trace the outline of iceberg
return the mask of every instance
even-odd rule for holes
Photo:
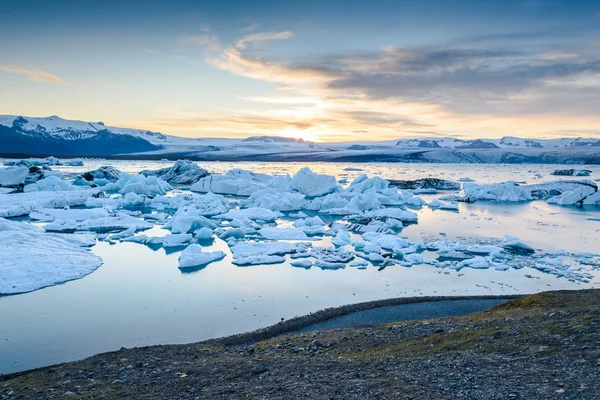
[[[232,253],[234,258],[233,263],[237,265],[250,265],[267,264],[284,262],[285,258],[281,256],[287,254],[296,253],[298,250],[298,246],[294,244],[286,242],[247,242],[237,244],[231,248]]]
[[[295,267],[307,269],[311,268],[313,263],[312,262],[312,261],[305,258],[301,258],[301,259],[292,260],[290,264]]]
[[[120,178],[121,172],[115,168],[111,166],[102,166],[95,170],[89,171],[82,174],[81,176],[85,181],[90,182],[96,182],[100,181],[104,183],[105,182],[116,182]]]
[[[504,183],[481,184],[473,183],[466,183],[463,185],[463,189],[466,196],[478,200],[490,200],[504,202],[511,202],[532,201],[533,199],[530,191],[515,182],[506,182]]]
[[[54,208],[61,208],[79,206],[83,206],[90,197],[99,195],[99,191],[95,189],[84,189],[86,190],[68,191],[51,191],[9,194],[0,194],[0,217],[4,218],[8,218],[28,215],[30,212],[41,209]]]
[[[219,194],[241,196],[246,197],[259,190],[270,188],[281,188],[290,180],[289,176],[275,176],[263,174],[259,174],[244,170],[237,169],[233,169],[222,175],[213,174],[202,178],[192,186],[190,190],[203,193],[210,192]]]
[[[389,250],[394,250],[400,248],[404,248],[410,246],[409,241],[396,235],[388,234],[373,232],[368,232],[363,235],[363,239],[368,242],[370,242],[384,249]]]
[[[193,234],[181,233],[179,234],[168,234],[164,236],[162,243],[163,247],[175,247],[182,246],[188,243],[193,239]]]
[[[177,160],[172,167],[163,168],[158,170],[144,170],[139,173],[147,177],[151,176],[155,176],[170,184],[183,185],[189,185],[194,184],[203,178],[210,175],[210,174],[207,170],[200,167],[194,162],[187,160]]]
[[[388,185],[395,187],[405,190],[427,189],[444,190],[460,190],[460,183],[458,182],[443,179],[433,178],[423,178],[425,179],[409,180],[390,180]]]
[[[273,222],[280,217],[284,215],[277,211],[273,211],[269,209],[257,207],[252,207],[244,209],[230,210],[223,214],[217,216],[217,218],[227,219],[231,220],[236,219],[241,219],[260,220],[266,222]]]
[[[27,193],[31,192],[46,191],[60,191],[81,190],[81,188],[70,183],[62,179],[57,176],[49,176],[36,182],[28,185],[24,187],[23,192]]]
[[[159,178],[152,176],[148,177],[138,174],[133,175],[126,173],[122,173],[120,177],[116,182],[107,184],[104,188],[108,191],[117,192],[121,194],[134,193],[140,195],[152,196],[163,195],[172,190],[172,187],[166,182]]]
[[[506,235],[505,239],[502,246],[506,249],[518,251],[529,252],[533,253],[535,250],[534,248],[528,245],[523,242],[517,237],[509,235]]]
[[[225,257],[225,253],[221,251],[208,252],[204,252],[201,246],[197,244],[191,244],[183,250],[178,259],[180,269],[202,266],[204,266],[224,258]]]
[[[269,227],[265,227],[259,230],[259,234],[266,239],[271,240],[306,240],[309,238],[306,234],[303,229],[297,228],[285,228]]]
[[[561,176],[590,176],[590,175],[592,171],[588,170],[570,169],[565,169],[561,170],[555,170],[552,174],[552,175]]]
[[[24,184],[27,177],[29,173],[29,168],[25,167],[9,167],[7,168],[0,168],[0,187],[18,187]]]
[[[333,176],[322,174],[316,174],[308,168],[306,166],[296,173],[289,183],[291,189],[309,197],[320,197],[331,193],[337,190],[339,187],[336,180]]]
[[[190,233],[204,227],[208,228],[212,230],[216,229],[217,225],[216,223],[205,216],[205,210],[188,207],[184,207],[179,209],[178,209],[174,216],[168,222],[165,227],[171,230],[172,233]]]
[[[49,286],[84,277],[98,268],[102,263],[102,259],[89,251],[89,246],[93,244],[92,236],[66,235],[45,233],[43,229],[28,223],[11,221],[0,218],[0,294],[4,295],[28,292]]]

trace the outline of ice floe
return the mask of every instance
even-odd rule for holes
[[[180,269],[202,266],[207,265],[215,261],[217,261],[225,257],[225,253],[221,251],[208,252],[204,252],[201,246],[197,244],[191,244],[184,249],[180,255],[178,260]]]
[[[81,278],[91,273],[102,264],[102,259],[91,252],[88,247],[96,241],[90,236],[51,234],[47,233],[42,229],[28,223],[12,221],[0,218],[0,294],[13,294],[27,292],[75,279]]]
[[[234,258],[233,263],[237,265],[253,265],[279,263],[286,261],[283,255],[297,252],[304,249],[295,244],[287,242],[247,242],[237,244],[231,248],[232,253]]]
[[[552,175],[563,176],[590,176],[590,175],[592,171],[588,170],[578,169],[564,169],[560,170],[555,170],[552,174]]]
[[[24,185],[26,179],[29,173],[29,168],[25,167],[10,167],[6,168],[0,168],[0,187],[19,187],[20,185]]]
[[[122,173],[117,181],[109,183],[103,188],[108,191],[117,192],[121,194],[131,193],[149,196],[163,195],[172,190],[172,188],[168,183],[161,179],[154,176],[146,177],[139,174],[135,174]]]
[[[141,171],[141,174],[145,176],[155,176],[160,178],[170,184],[183,185],[189,185],[194,184],[206,176],[210,175],[208,171],[200,167],[197,163],[187,160],[177,160],[173,166],[157,170],[147,170]]]
[[[89,198],[99,194],[99,191],[95,189],[85,189],[87,190],[69,191],[51,191],[8,194],[0,194],[0,217],[5,218],[15,217],[28,215],[32,211],[49,208],[59,208],[79,206],[83,206]]]

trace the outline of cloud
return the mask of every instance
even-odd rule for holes
[[[221,45],[217,35],[208,33],[201,35],[183,36],[179,37],[179,42],[187,44],[192,44],[200,47],[208,51],[213,52],[222,50],[222,45]]]
[[[49,83],[65,85],[71,84],[67,82],[61,78],[55,75],[39,70],[35,70],[14,66],[4,65],[0,65],[0,70],[10,73],[18,74],[23,75],[27,77],[32,81],[44,83]]]
[[[507,135],[551,135],[558,129],[587,129],[600,125],[600,57],[582,44],[567,51],[554,46],[498,46],[497,41],[455,43],[451,46],[391,46],[375,51],[314,57],[304,55],[300,64],[297,59],[277,57],[267,49],[257,49],[254,43],[292,37],[293,33],[285,31],[249,34],[205,56],[205,61],[217,68],[244,77],[271,83],[274,89],[269,95],[245,96],[251,108],[220,114],[196,114],[192,117],[175,117],[173,128],[242,136],[250,134],[295,135],[315,140],[363,139],[366,131],[370,140],[392,139],[420,135],[496,137]],[[536,35],[537,43],[542,41],[541,35]]]
[[[244,36],[235,43],[235,47],[239,49],[245,49],[249,43],[253,43],[272,40],[277,40],[288,39],[293,37],[293,33],[289,31],[285,31],[281,32],[267,32],[255,33]]]

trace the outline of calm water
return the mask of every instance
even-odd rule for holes
[[[217,239],[209,250],[219,249],[229,254],[226,258],[194,272],[182,273],[177,267],[178,250],[167,254],[163,248],[155,250],[141,244],[99,242],[92,250],[104,259],[104,265],[85,278],[30,293],[0,298],[0,372],[5,373],[78,359],[98,353],[126,347],[195,341],[252,330],[289,318],[327,307],[385,298],[421,295],[458,295],[530,293],[544,290],[600,287],[600,270],[594,271],[595,278],[588,284],[576,283],[528,268],[505,271],[464,269],[460,271],[442,270],[430,266],[400,267],[332,270],[294,268],[289,263],[261,266],[239,267],[232,265],[227,244]],[[561,250],[598,252],[600,248],[600,222],[586,219],[600,216],[600,210],[552,206],[542,202],[518,204],[477,203],[461,204],[459,213],[424,208],[417,210],[420,223],[404,228],[402,235],[412,240],[452,239],[459,238],[465,242],[515,235],[534,247],[549,251]],[[452,179],[468,177],[480,182],[489,182],[510,180],[535,182],[554,179],[548,174],[561,166],[519,165],[354,164],[314,164],[307,165],[316,172],[333,174],[349,181],[361,173],[393,179],[411,179],[431,176]],[[269,173],[293,173],[306,164],[295,163],[215,163],[200,163],[211,171],[224,172],[234,167]],[[108,164],[129,172],[168,166],[171,162],[113,161],[92,160],[83,167],[55,167],[70,173],[84,171]],[[149,235],[155,236],[168,233],[157,226]],[[600,167],[585,167],[593,170],[592,178],[600,177]],[[344,168],[360,168],[365,171],[348,171]]]

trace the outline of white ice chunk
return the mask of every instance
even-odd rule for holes
[[[79,222],[91,219],[100,218],[109,216],[107,209],[90,209],[78,208],[76,209],[40,209],[29,214],[30,218],[42,221],[54,221],[55,219],[64,220],[71,220]]]
[[[259,230],[259,234],[265,238],[271,240],[305,240],[309,238],[302,229],[298,228],[285,228],[269,227],[265,227]]]
[[[316,174],[308,168],[306,166],[296,173],[289,183],[291,188],[308,197],[318,197],[326,195],[336,191],[339,187],[334,176],[322,174]]]
[[[116,182],[107,184],[105,187],[106,191],[117,192],[121,194],[132,193],[149,196],[164,195],[173,188],[168,183],[161,179],[154,176],[146,177],[140,174],[135,174],[121,173],[120,177]]]
[[[157,170],[145,170],[141,172],[142,175],[147,176],[155,176],[160,178],[169,184],[186,185],[190,185],[209,175],[208,171],[198,166],[197,163],[187,160],[177,160],[172,167],[164,168]]]
[[[165,235],[162,243],[163,247],[174,247],[181,246],[190,242],[193,238],[192,234],[182,233],[177,234],[169,234]]]
[[[179,263],[179,268],[186,268],[202,266],[206,265],[210,263],[221,259],[225,257],[225,253],[221,251],[208,252],[204,252],[201,246],[197,244],[191,244],[184,250],[182,252],[178,259]]]
[[[25,193],[43,191],[66,191],[81,190],[81,188],[70,183],[56,176],[49,176],[46,178],[38,181],[32,184],[25,186],[23,190]]]
[[[204,227],[202,227],[194,232],[194,237],[199,240],[208,240],[213,239],[214,232],[210,228]]]
[[[503,243],[503,247],[508,249],[512,249],[521,251],[530,252],[535,252],[534,248],[528,245],[523,242],[517,237],[509,235],[506,235]]]
[[[267,222],[272,222],[284,215],[277,211],[273,211],[268,209],[257,207],[251,207],[251,208],[232,210],[218,216],[218,217],[226,219],[243,219],[247,218],[251,220],[261,220]]]
[[[211,220],[204,216],[206,210],[189,207],[183,207],[178,210],[165,226],[166,228],[170,228],[172,233],[189,233],[198,230],[199,228],[206,227],[214,230],[217,226],[214,221]]]
[[[373,243],[384,249],[391,250],[398,248],[402,248],[410,246],[410,243],[405,239],[395,235],[373,232],[368,232],[362,235],[365,241]]]
[[[92,196],[97,195],[99,191],[96,189],[84,189],[86,190],[52,192],[48,191],[44,192],[20,193],[14,194],[0,194],[0,217],[14,217],[27,215],[31,212],[36,210],[50,208],[59,208],[81,206],[85,204],[87,199]]]
[[[0,218],[0,294],[13,294],[27,292],[64,282],[84,277],[99,267],[102,263],[102,259],[89,251],[90,237],[75,237],[71,235],[49,234],[39,227],[23,222],[10,221]]]
[[[241,243],[231,247],[234,259],[233,263],[237,265],[251,265],[283,262],[285,259],[281,255],[298,252],[298,247],[292,243],[284,242],[249,242],[247,243]]]
[[[312,264],[313,264],[312,261],[305,258],[300,258],[302,259],[296,259],[291,261],[291,265],[295,267],[303,268],[307,269],[311,268]]]
[[[352,240],[348,232],[340,229],[332,240],[332,243],[337,246],[344,246],[349,244],[353,241]]]
[[[7,168],[0,168],[0,187],[17,187],[25,182],[25,179],[29,173],[29,168],[25,167],[9,167]]]

